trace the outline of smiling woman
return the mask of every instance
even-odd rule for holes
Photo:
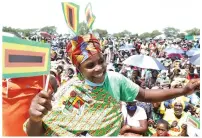
[[[121,126],[123,119],[119,101],[132,102],[136,99],[140,101],[151,102],[155,102],[162,101],[186,94],[191,94],[200,84],[200,80],[193,80],[188,83],[186,87],[177,89],[153,90],[145,90],[140,87],[129,79],[118,73],[106,71],[106,63],[103,58],[99,42],[92,34],[86,34],[88,35],[74,37],[67,45],[67,53],[78,72],[77,76],[73,78],[58,89],[58,90],[54,96],[55,101],[51,102],[52,94],[42,91],[33,99],[30,108],[30,119],[25,123],[26,131],[29,136],[39,136],[41,135],[58,136],[117,136],[120,134]],[[130,130],[131,128],[126,125],[125,128]]]

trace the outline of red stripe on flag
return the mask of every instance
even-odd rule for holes
[[[5,67],[43,67],[45,63],[45,55],[47,54],[40,52],[33,52],[29,51],[17,50],[5,49]],[[36,62],[28,63],[13,63],[9,62],[9,55],[19,55],[34,56],[41,56],[42,58],[42,62],[40,63],[34,63]]]

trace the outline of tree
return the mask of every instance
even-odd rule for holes
[[[200,35],[200,29],[196,28],[195,28],[185,31],[189,34],[187,35]]]
[[[185,37],[185,33],[180,33],[176,36],[179,38],[184,39]]]
[[[167,27],[166,29],[165,27],[163,31],[166,37],[177,37],[178,34],[180,30],[172,27]]]
[[[94,29],[96,30],[93,30],[93,32],[97,32],[98,33],[100,37],[106,37],[108,34],[107,30],[98,29]]]
[[[89,33],[89,27],[88,29],[87,25],[84,21],[80,23],[79,22],[79,27],[78,34],[80,35],[84,35],[88,33]]]
[[[151,34],[148,32],[146,32],[140,35],[139,36],[140,39],[145,39],[151,37]]]
[[[137,38],[138,36],[138,34],[134,34],[130,35],[131,39]]]
[[[42,31],[46,32],[50,34],[56,34],[56,32],[57,28],[54,26],[47,26],[40,29],[40,31]]]
[[[150,32],[150,37],[152,38],[156,38],[154,37],[161,35],[162,33],[157,30],[154,30],[154,32],[153,30],[151,34]]]

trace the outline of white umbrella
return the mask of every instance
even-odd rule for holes
[[[134,49],[136,49],[131,45],[124,45],[126,46],[121,46],[119,49],[119,51],[124,50],[129,50],[127,51]]]
[[[189,59],[190,63],[194,65],[200,65],[200,54],[198,54],[194,56]]]
[[[166,68],[156,59],[150,56],[140,55],[134,55],[132,56],[131,56],[124,61],[123,64],[134,66],[141,68],[151,69],[160,70],[166,70]]]
[[[190,56],[194,56],[195,55],[200,54],[200,49],[198,48],[193,48],[189,50],[186,52],[186,55]]]
[[[181,54],[185,52],[181,49],[179,48],[169,47],[171,48],[167,48],[163,51],[166,52],[169,54]]]

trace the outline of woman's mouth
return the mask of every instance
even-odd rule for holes
[[[102,73],[95,75],[94,74],[94,78],[100,78],[104,75],[103,71]]]

